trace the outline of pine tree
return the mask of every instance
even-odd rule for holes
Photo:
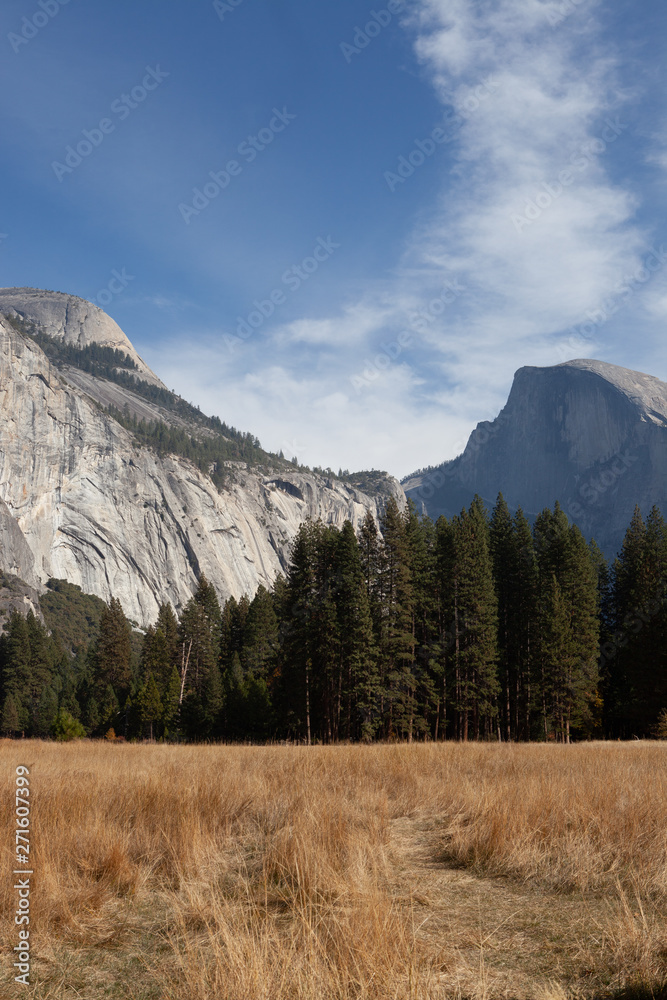
[[[100,723],[99,705],[95,697],[91,695],[86,701],[83,708],[83,713],[82,722],[88,735],[92,735],[98,730]]]
[[[456,723],[458,727],[458,699],[460,692],[460,642],[459,613],[456,566],[456,555],[453,524],[441,515],[435,524],[435,575],[434,590],[437,603],[437,617],[438,639],[435,651],[435,668],[438,680],[434,739],[447,738],[448,734],[450,707],[456,711]],[[454,735],[459,736],[458,729]]]
[[[339,663],[338,668],[337,731],[348,739],[372,739],[377,726],[378,690],[377,660],[369,598],[358,542],[351,523],[346,520],[338,536],[336,557],[337,583],[335,598],[336,606]],[[342,712],[342,728],[340,723]]]
[[[6,626],[6,633],[3,637],[3,681],[2,686],[5,697],[10,694],[19,717],[18,729],[23,732],[30,730],[31,724],[32,691],[30,637],[27,622],[17,611],[13,611]]]
[[[508,658],[513,667],[516,687],[514,701],[514,731],[517,739],[530,740],[532,735],[532,714],[535,659],[537,640],[536,606],[538,587],[538,570],[532,533],[529,522],[519,507],[514,518],[514,558],[513,587],[514,599],[511,606]]]
[[[125,616],[120,601],[113,596],[104,611],[100,622],[96,656],[96,678],[101,690],[105,689],[110,684],[120,698],[129,691],[132,680],[131,664],[132,656],[131,626]]]
[[[391,738],[397,736],[412,739],[414,728],[417,683],[414,670],[416,653],[415,614],[415,597],[410,562],[405,520],[393,495],[388,501],[381,523],[383,539],[383,562],[380,574],[382,609],[382,628],[380,652],[384,665],[385,735]]]
[[[162,718],[163,734],[166,738],[172,738],[177,735],[177,729],[181,680],[177,668],[173,665],[170,677],[163,699],[163,714]]]
[[[476,495],[468,511],[463,510],[460,516],[454,519],[454,538],[456,557],[456,588],[460,621],[458,641],[460,736],[464,741],[469,738],[471,729],[475,738],[490,737],[494,731],[493,724],[497,714],[497,701],[499,690],[497,675],[498,646],[497,641],[498,616],[496,595],[493,580],[488,521],[482,500]]]
[[[553,512],[546,509],[538,517],[534,526],[539,578],[538,588],[539,598],[538,680],[544,738],[548,737],[549,727],[554,725],[556,738],[570,743],[572,728],[576,727],[578,735],[593,735],[599,725],[598,659],[599,633],[598,572],[589,547],[576,526],[570,526],[559,505],[555,504]]]
[[[636,635],[635,666],[632,683],[635,692],[637,721],[635,726],[642,736],[650,736],[655,729],[660,708],[667,704],[667,527],[659,509],[654,505],[646,521],[643,572],[645,595],[639,612],[642,628]]]
[[[145,634],[141,657],[141,672],[144,677],[150,672],[154,674],[161,696],[165,695],[170,681],[173,669],[178,667],[180,660],[180,647],[178,627],[178,622],[170,604],[163,604],[160,608],[155,626],[149,626]]]
[[[119,702],[113,687],[111,684],[107,684],[103,694],[99,710],[99,719],[97,727],[103,732],[106,732],[108,728],[115,728],[120,710]]]
[[[307,519],[300,527],[294,543],[281,614],[283,619],[282,630],[283,639],[280,663],[281,684],[277,693],[279,704],[289,731],[297,734],[309,744],[314,737],[328,742],[336,738],[338,700],[337,695],[340,663],[337,654],[339,640],[335,600],[336,582],[335,558],[337,530]]]
[[[200,702],[205,688],[209,672],[218,665],[220,650],[220,637],[221,613],[215,590],[202,574],[195,594],[186,605],[181,615],[179,626],[179,637],[181,646],[182,674],[187,671],[185,689],[196,694]]]
[[[56,693],[51,686],[43,687],[40,697],[36,716],[34,729],[35,735],[45,737],[49,735],[54,721],[58,713],[58,698]]]
[[[601,712],[599,702],[599,678],[598,663],[600,632],[598,578],[598,568],[594,561],[590,546],[586,542],[577,526],[573,524],[570,529],[566,568],[563,575],[562,588],[569,616],[572,653],[566,672],[565,742],[569,742],[572,731],[579,737],[600,736]]]
[[[241,658],[245,672],[252,676],[266,680],[272,675],[275,668],[278,643],[278,620],[272,596],[261,584],[249,606],[242,633]]]
[[[314,526],[315,585],[316,591],[311,615],[312,647],[315,654],[312,664],[312,722],[314,730],[320,738],[328,743],[337,739],[340,719],[338,695],[341,677],[338,653],[339,641],[336,602],[337,577],[336,552],[337,529],[317,521]]]
[[[223,687],[219,664],[215,663],[208,669],[202,695],[202,702],[204,729],[203,734],[210,738],[215,738],[221,736],[221,715],[223,707]]]
[[[619,559],[615,562],[613,576],[614,634],[607,646],[608,655],[604,656],[608,699],[607,719],[613,736],[649,736],[654,728],[659,710],[667,700],[667,693],[665,644],[667,639],[667,531],[660,511],[654,506],[645,524],[637,507],[624,540]]]
[[[414,594],[413,629],[415,640],[415,664],[413,670],[416,682],[416,693],[414,731],[416,735],[426,736],[435,725],[441,686],[440,661],[440,639],[438,623],[439,601],[436,582],[437,574],[436,538],[435,526],[429,517],[419,515],[413,502],[409,501],[405,514],[407,549]]]
[[[178,667],[180,660],[180,645],[178,620],[170,603],[163,603],[160,607],[155,627],[156,631],[160,631],[163,633],[166,646],[166,652],[170,665]]]
[[[138,699],[140,716],[143,725],[148,727],[150,741],[153,740],[154,727],[160,720],[162,716],[163,710],[162,702],[158,685],[152,673],[149,673],[139,693]]]
[[[540,688],[545,742],[554,726],[560,742],[565,742],[567,707],[567,674],[573,651],[571,642],[570,621],[567,606],[555,573],[551,572],[548,579],[542,581],[539,608],[539,642]]]
[[[2,711],[0,729],[5,736],[12,736],[21,729],[19,712],[13,696],[10,692],[5,698]]]
[[[499,492],[490,523],[490,545],[493,564],[493,573],[498,604],[498,621],[499,679],[502,690],[501,706],[502,730],[507,741],[517,737],[516,718],[516,695],[518,684],[517,669],[518,665],[514,656],[513,643],[514,609],[517,598],[517,559],[516,528],[504,497]]]

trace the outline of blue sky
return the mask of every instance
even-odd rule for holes
[[[45,286],[101,302],[164,382],[203,409],[257,435],[265,446],[312,465],[387,469],[398,476],[458,454],[477,420],[492,418],[504,403],[516,368],[591,356],[667,378],[667,292],[665,51],[667,8],[656,0],[417,0],[393,1],[332,0],[113,0],[4,0],[0,17],[0,191],[0,285]],[[107,294],[115,270],[128,276],[122,292]]]

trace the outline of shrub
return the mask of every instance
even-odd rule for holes
[[[70,741],[75,739],[84,738],[86,734],[85,730],[81,723],[77,720],[66,710],[60,709],[51,727],[51,732],[54,738],[58,741]]]

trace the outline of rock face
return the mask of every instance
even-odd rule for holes
[[[97,306],[78,297],[61,293],[28,288],[1,288],[0,293],[0,314],[14,314],[42,328],[53,338],[80,347],[95,343],[111,348],[120,350],[127,354],[136,362],[141,379],[162,386],[160,381],[137,353],[129,340],[113,319]]]
[[[609,558],[617,553],[637,502],[646,514],[655,503],[667,514],[667,385],[654,377],[595,360],[576,360],[548,368],[526,367],[517,371],[507,404],[495,420],[478,424],[462,455],[436,469],[408,477],[403,483],[407,495],[433,517],[458,513],[477,493],[491,506],[501,490],[511,508],[521,507],[530,518],[558,500],[572,521],[576,522],[587,537],[594,537]]]
[[[63,578],[104,599],[119,597],[129,617],[144,626],[155,619],[160,603],[168,599],[177,610],[190,598],[202,571],[213,582],[221,598],[253,594],[260,583],[270,587],[278,572],[286,567],[290,543],[307,515],[340,525],[348,518],[357,526],[369,509],[377,516],[384,501],[333,479],[284,469],[271,476],[232,462],[230,484],[219,492],[209,478],[183,457],[164,457],[134,444],[132,435],[100,408],[98,398],[117,389],[131,398],[134,394],[93,376],[53,367],[40,348],[0,317],[0,567],[39,588],[51,577]],[[60,299],[56,310],[60,333],[74,330],[71,309],[62,312]],[[386,479],[385,488],[405,503],[404,493],[396,480]],[[48,331],[49,315],[34,308],[32,314]],[[84,338],[94,337],[85,319],[79,327]],[[145,416],[146,400],[136,398],[137,410]],[[117,338],[115,345],[130,353],[131,345]],[[26,300],[44,302],[40,295],[25,294]],[[12,296],[0,298],[0,313]],[[162,415],[154,406],[151,417]]]

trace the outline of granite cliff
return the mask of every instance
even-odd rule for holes
[[[390,493],[405,501],[398,481],[378,475],[369,495],[352,482],[295,469],[291,464],[268,454],[262,463],[228,462],[222,488],[187,458],[174,454],[162,455],[137,443],[136,436],[108,412],[109,405],[135,417],[188,428],[188,419],[120,385],[70,365],[52,363],[34,339],[20,331],[20,323],[31,322],[51,337],[82,346],[95,342],[128,353],[138,367],[132,375],[160,388],[162,384],[144,363],[120,329],[100,309],[71,296],[27,289],[2,289],[0,295],[0,314],[0,568],[39,591],[50,577],[65,579],[104,599],[119,597],[129,617],[144,626],[155,619],[160,602],[169,600],[177,610],[189,599],[201,572],[213,582],[221,598],[253,594],[260,582],[268,587],[287,563],[290,546],[301,522],[309,515],[340,526],[348,518],[357,526],[370,509],[376,517]]]
[[[402,482],[407,495],[432,517],[456,514],[478,494],[492,507],[500,490],[512,509],[521,506],[530,518],[557,500],[587,537],[594,537],[609,558],[617,554],[636,503],[646,514],[655,503],[667,514],[667,385],[655,377],[595,360],[582,359],[544,368],[524,367],[516,373],[507,403],[495,420],[480,423],[473,432],[462,455],[438,467],[411,475]]]

